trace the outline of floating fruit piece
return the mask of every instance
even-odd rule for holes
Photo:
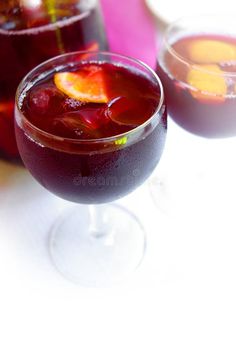
[[[82,138],[89,139],[93,138],[93,129],[90,128],[89,124],[88,124],[82,120],[79,113],[78,112],[74,112],[72,113],[68,113],[54,119],[52,122],[53,133],[59,136],[70,138]]]
[[[55,84],[58,89],[65,94],[70,97],[84,102],[103,103],[107,103],[109,100],[105,91],[104,76],[102,68],[94,65],[90,65],[82,68],[80,71],[74,72],[63,72],[55,74],[54,79]]]
[[[219,63],[225,61],[236,60],[236,46],[232,44],[217,40],[211,40],[200,39],[192,41],[189,45],[188,52],[190,60],[195,63],[204,64],[214,64]]]
[[[223,71],[216,65],[200,65],[194,69],[190,70],[187,76],[187,80],[188,84],[192,86],[194,90],[190,91],[193,97],[201,101],[209,101],[220,102],[218,103],[224,102],[227,91],[227,85],[225,80],[223,76]]]
[[[143,123],[150,117],[154,114],[156,106],[156,102],[154,98],[148,97],[143,97],[138,100],[134,98],[129,98],[121,96],[112,100],[108,105],[107,114],[111,120],[117,124],[121,125],[125,125],[134,127],[139,125]]]
[[[45,85],[38,88],[37,88],[31,92],[30,93],[30,108],[35,114],[43,116],[48,115],[50,115],[58,113],[63,110],[62,109],[62,104],[64,99],[64,95],[53,86],[49,85]]]
[[[82,108],[81,110],[72,112],[67,112],[63,114],[58,116],[52,120],[52,132],[57,135],[70,138],[81,138],[85,139],[102,138],[102,128],[109,120],[107,117],[103,116],[103,108],[97,108],[97,110],[94,108]]]

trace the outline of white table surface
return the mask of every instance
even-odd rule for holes
[[[136,273],[121,285],[108,289],[89,289],[76,286],[62,278],[51,264],[47,249],[47,232],[55,217],[70,204],[55,197],[38,185],[25,170],[0,162],[0,278],[1,282],[0,297],[0,354],[40,354],[45,353],[66,354],[123,353],[174,354],[200,354],[219,353],[236,354],[236,217],[235,159],[236,139],[216,140],[206,140],[193,136],[170,122],[166,149],[160,164],[151,179],[160,179],[160,197],[157,208],[150,195],[148,183],[120,202],[140,217],[147,233],[148,246],[144,261]]]

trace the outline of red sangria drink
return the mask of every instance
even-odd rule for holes
[[[0,7],[0,44],[1,48],[0,65],[0,157],[11,160],[17,159],[19,155],[15,141],[14,130],[14,119],[13,119],[15,91],[22,78],[33,68],[40,63],[54,56],[68,52],[80,50],[89,50],[94,51],[107,49],[107,44],[98,2],[95,0],[63,0],[59,1],[53,0],[6,0],[1,2]]]
[[[157,75],[144,64],[133,59],[105,52],[92,53],[86,52],[78,52],[57,57],[41,65],[28,74],[18,87],[16,103],[16,138],[21,157],[25,165],[34,177],[47,189],[60,197],[78,203],[91,205],[77,208],[67,218],[61,219],[54,226],[51,237],[51,253],[54,261],[63,274],[75,281],[92,284],[120,279],[138,265],[142,257],[145,245],[142,228],[134,216],[123,209],[112,206],[104,208],[103,204],[121,198],[135,189],[145,181],[159,162],[165,142],[167,123],[162,85]],[[97,253],[91,258],[91,252],[95,253],[95,247]]]
[[[195,134],[205,137],[214,138],[236,136],[236,32],[234,24],[234,19],[214,16],[210,17],[198,16],[198,17],[182,19],[170,26],[166,33],[163,48],[160,54],[159,58],[157,71],[163,81],[170,114],[174,121],[187,130]]]

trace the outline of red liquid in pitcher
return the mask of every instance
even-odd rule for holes
[[[38,1],[35,6],[31,5],[29,0],[21,1],[21,6],[17,0],[11,0],[7,1],[2,1],[0,5],[0,45],[1,49],[0,62],[0,157],[13,160],[18,157],[18,152],[15,140],[13,116],[15,92],[17,87],[21,80],[29,71],[40,63],[51,57],[67,52],[81,50],[90,50],[107,49],[107,45],[98,6],[94,6],[94,1],[74,0],[53,1],[45,0]]]

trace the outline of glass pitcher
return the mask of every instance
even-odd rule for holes
[[[40,63],[52,57],[68,52],[80,50],[88,50],[95,51],[108,49],[99,3],[97,0],[6,0],[0,3],[0,45],[1,49],[0,62],[0,158],[18,162],[19,156],[15,140],[13,114],[14,116],[14,101],[16,88],[21,80],[29,71]]]

